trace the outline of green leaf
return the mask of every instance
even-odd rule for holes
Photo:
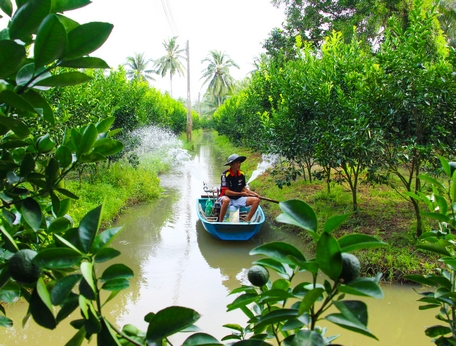
[[[29,128],[21,121],[0,115],[0,124],[13,132],[20,138],[25,138],[29,136],[30,134]]]
[[[72,30],[68,34],[68,47],[65,59],[72,59],[79,58],[93,52],[103,45],[109,36],[113,28],[113,24],[98,22],[91,22],[79,26]]]
[[[111,116],[112,117],[108,117],[97,123],[96,126],[98,133],[103,133],[108,132],[110,128],[114,122],[115,121],[115,117]]]
[[[39,1],[28,1],[16,11],[11,20],[9,27],[9,31],[11,39],[19,39],[27,43],[29,36],[35,33],[43,20],[50,12],[51,4],[51,0],[41,0]]]
[[[93,163],[97,162],[106,161],[106,157],[103,155],[95,152],[91,152],[91,153],[83,155],[80,159],[80,162],[85,163]]]
[[[124,278],[119,278],[117,279],[108,280],[102,285],[102,289],[110,291],[119,291],[125,289],[127,289],[130,285],[130,281]]]
[[[324,290],[323,288],[315,288],[306,293],[306,294],[300,303],[298,311],[298,315],[302,315],[304,313],[308,312],[309,310],[315,303],[317,301],[322,297]]]
[[[34,47],[34,53],[35,63],[37,67],[44,66],[60,58],[64,53],[66,49],[66,39],[67,35],[64,27],[55,14],[50,14],[44,19],[39,28],[36,37]]]
[[[201,316],[195,311],[188,308],[176,306],[172,306],[159,311],[152,318],[148,326],[146,337],[147,344],[160,343],[165,338],[178,332],[194,324]]]
[[[61,188],[55,188],[55,191],[57,191],[64,195],[65,196],[76,200],[80,198],[71,192],[65,189]]]
[[[382,299],[384,296],[380,286],[376,281],[370,278],[358,278],[346,284],[339,286],[339,292],[344,293],[350,294],[358,296],[363,296],[370,297],[378,299]]]
[[[35,91],[31,89],[29,89],[24,93],[22,94],[23,98],[29,103],[32,105],[35,110],[40,109],[42,110],[42,115],[45,121],[47,121],[49,124],[54,125],[55,121],[53,111],[49,104],[48,103],[45,98],[43,98],[40,94]]]
[[[70,60],[65,60],[61,61],[58,65],[61,67],[79,68],[83,68],[88,69],[88,68],[103,69],[108,69],[110,68],[108,64],[103,60],[99,58],[93,57],[83,57],[79,58]]]
[[[80,240],[83,250],[87,253],[89,252],[99,229],[101,221],[102,205],[100,205],[86,214],[81,221],[78,230]]]
[[[210,335],[205,333],[195,333],[186,339],[182,345],[185,346],[195,346],[199,345],[204,346],[204,345],[208,346],[217,345],[224,345],[217,340],[217,339]]]
[[[111,248],[103,248],[97,252],[95,256],[95,262],[98,263],[102,263],[112,259],[120,255],[122,253],[121,252],[115,249]]]
[[[285,242],[271,242],[259,246],[253,249],[248,253],[251,255],[262,255],[267,256],[279,262],[288,264],[293,265],[295,264],[291,258],[293,257],[297,259],[303,261],[307,261],[302,253],[302,252],[292,245]]]
[[[341,252],[351,252],[356,250],[381,247],[385,246],[389,246],[388,244],[374,237],[368,235],[360,234],[347,234],[338,239],[339,245],[341,249]]]
[[[5,103],[17,109],[32,113],[37,113],[33,106],[24,98],[21,96],[10,90],[3,90],[0,94],[0,102]],[[2,125],[4,121],[6,122],[6,120],[2,120]],[[8,122],[3,125],[7,126]],[[6,118],[12,120],[14,119],[8,118]],[[30,133],[30,131],[27,132]]]
[[[289,293],[285,290],[279,289],[271,289],[262,293],[259,298],[258,303],[258,304],[271,303],[275,304],[275,303],[279,302],[286,301],[291,298],[295,298],[295,296],[294,295]]]
[[[60,269],[71,268],[82,260],[82,255],[78,252],[72,249],[68,248],[48,248],[38,252],[38,254],[34,257],[33,262],[38,266],[43,268],[54,269]]]
[[[86,334],[85,328],[83,327],[77,331],[77,333],[64,345],[67,346],[81,346],[85,338]]]
[[[63,168],[67,168],[71,165],[73,160],[71,151],[65,146],[59,146],[56,151],[56,158],[59,163]]]
[[[323,338],[322,335],[317,332],[313,330],[299,330],[295,335],[291,344],[291,346],[326,346],[327,344]]]
[[[39,204],[33,198],[29,197],[22,201],[21,213],[24,219],[31,228],[36,232],[38,231],[41,225],[43,219],[43,215]]]
[[[335,281],[337,280],[342,270],[342,261],[341,252],[339,244],[335,238],[330,234],[325,232],[321,234],[321,235],[316,248],[316,260],[318,264],[320,269],[330,278]]]
[[[256,324],[254,328],[256,330],[261,330],[269,325],[274,324],[292,319],[295,319],[298,315],[298,311],[295,309],[290,309],[284,308],[279,310],[274,310],[260,317]]]
[[[35,86],[58,87],[72,86],[75,85],[85,83],[91,80],[92,78],[81,72],[74,71],[72,72],[65,72],[57,75],[53,75],[47,78],[45,78],[36,83],[35,82]]]
[[[19,300],[21,296],[21,287],[16,282],[10,281],[4,285],[0,291],[0,300],[4,303],[13,303]]]
[[[91,3],[91,0],[56,0],[51,4],[53,5],[51,9],[52,12],[55,13],[60,12],[64,12],[80,8],[85,6]]]
[[[98,153],[105,156],[113,155],[119,152],[124,149],[124,145],[122,142],[108,138],[102,138],[98,140],[97,140],[94,146],[94,152]]]
[[[357,304],[352,304],[350,305],[345,302],[333,302],[341,312],[340,314],[337,313],[326,316],[325,319],[332,322],[341,327],[361,334],[378,340],[366,327],[364,323],[360,321],[359,317],[365,317],[367,322],[367,308],[363,302],[357,302]]]
[[[427,182],[435,186],[442,191],[442,190],[445,191],[445,187],[440,182],[433,178],[427,175],[419,175],[418,177],[419,179]]]
[[[85,129],[83,133],[80,145],[78,149],[78,154],[84,154],[90,151],[97,140],[98,134],[98,132],[94,124],[89,124]]]
[[[445,173],[448,177],[451,177],[451,171],[450,164],[444,157],[439,155],[438,157],[441,163],[443,169]]]
[[[316,215],[314,211],[308,204],[303,201],[299,200],[288,200],[290,201],[280,202],[279,205],[283,213],[279,215],[276,219],[279,222],[290,224],[300,227],[310,232],[315,241],[317,238],[317,219]]]
[[[425,331],[425,335],[432,338],[435,338],[439,336],[444,336],[444,335],[452,333],[452,331],[450,327],[440,325],[436,325],[434,326],[428,327]]]
[[[33,171],[34,171],[35,167],[35,161],[31,153],[26,153],[23,157],[20,168],[19,175],[22,177],[27,177],[27,175]]]
[[[41,277],[40,277],[37,282],[36,287],[38,294],[45,305],[50,312],[53,313],[53,308],[49,291],[48,291],[45,283],[43,278]]]
[[[425,285],[432,286],[434,286],[434,282],[430,279],[425,277],[422,275],[415,274],[411,274],[409,275],[405,275],[404,278],[411,281]]]
[[[10,17],[12,16],[13,10],[12,4],[10,0],[3,0],[1,1],[0,2],[0,9],[4,12]]]
[[[13,41],[7,40],[0,40],[0,78],[5,78],[15,73],[22,66],[23,62],[26,57],[26,51],[23,45],[19,45],[19,44]]]
[[[48,227],[48,231],[54,233],[60,233],[64,232],[70,228],[71,228],[71,222],[68,218],[64,217],[58,217],[51,222]]]
[[[115,228],[111,228],[104,231],[98,234],[95,239],[92,246],[91,252],[97,255],[99,251],[104,248],[110,245],[115,238],[120,234],[120,229],[121,231],[122,227],[117,227]]]
[[[100,323],[101,321],[101,329],[99,333],[97,335],[97,343],[98,345],[109,346],[120,346],[120,344],[117,339],[116,333],[107,320],[103,317],[102,317]]]
[[[0,315],[0,327],[12,327],[13,325],[13,321],[5,316]]]
[[[80,266],[81,272],[84,278],[95,295],[97,291],[97,288],[95,284],[93,270],[93,265],[91,262],[83,261]]]
[[[256,293],[248,293],[239,296],[231,303],[227,305],[227,311],[230,311],[247,306],[249,304],[258,300],[260,296]]]
[[[340,225],[344,223],[352,214],[345,214],[343,215],[339,215],[331,217],[325,222],[323,229],[324,232],[330,233],[337,229]]]
[[[3,226],[0,225],[0,231],[3,235],[3,240],[5,243],[5,245],[2,245],[11,251],[15,250],[18,251],[19,249],[15,241],[12,237],[6,230]]]
[[[65,299],[69,296],[72,291],[74,287],[81,279],[83,275],[77,274],[66,276],[56,282],[54,286],[52,287],[50,295],[51,301],[53,305],[60,305],[64,303]]]
[[[438,213],[432,212],[421,212],[422,216],[426,217],[442,222],[449,222],[450,220],[450,218],[446,215]]]
[[[442,255],[447,256],[451,256],[451,255],[448,251],[444,245],[438,244],[433,244],[427,243],[429,244],[420,244],[416,245],[417,248],[423,250],[429,251]]]
[[[100,279],[101,281],[105,281],[115,279],[124,278],[129,279],[127,278],[132,278],[134,275],[133,271],[127,266],[123,264],[119,263],[120,264],[114,264],[109,267],[105,269]]]
[[[57,324],[53,313],[49,310],[48,306],[44,303],[39,294],[37,288],[35,288],[32,293],[29,304],[30,311],[33,318],[37,324],[43,327],[50,329],[54,329]],[[43,284],[44,286],[44,281]]]

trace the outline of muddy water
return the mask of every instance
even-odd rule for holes
[[[219,177],[223,164],[214,153],[208,137],[208,143],[204,143],[196,150],[197,154],[176,170],[162,177],[162,185],[167,189],[165,198],[150,204],[136,207],[121,218],[117,223],[125,227],[113,246],[123,253],[114,262],[124,263],[131,267],[135,274],[129,289],[120,294],[104,308],[104,314],[120,327],[131,322],[146,331],[146,324],[142,319],[148,312],[156,312],[168,306],[177,305],[196,309],[202,316],[197,324],[202,330],[220,339],[230,332],[221,325],[228,323],[244,324],[246,319],[241,312],[226,312],[226,306],[235,298],[228,295],[231,290],[246,282],[246,272],[254,258],[248,254],[252,248],[263,243],[277,240],[290,242],[305,252],[305,246],[294,236],[270,228],[267,224],[256,237],[246,242],[222,242],[214,239],[204,231],[195,214],[195,200],[202,192],[203,180],[211,187],[218,185]],[[430,339],[424,335],[424,327],[436,324],[433,316],[436,311],[418,311],[418,297],[411,286],[387,285],[383,287],[385,298],[381,300],[367,299],[369,314],[369,330],[378,337],[379,341],[344,330],[328,323],[328,335],[341,334],[337,342],[344,345],[392,345],[396,346],[407,345],[421,346],[430,345]],[[26,312],[25,304],[18,303],[8,308],[7,315],[14,320],[15,327],[3,330],[0,334],[0,345],[64,345],[76,331],[66,322],[80,317],[75,313],[52,332],[39,327],[31,320],[22,329],[21,321]],[[174,346],[180,344],[188,335],[173,337]],[[95,339],[87,345],[96,344]]]

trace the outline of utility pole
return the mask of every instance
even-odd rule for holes
[[[187,124],[186,128],[187,142],[191,142],[192,138],[192,111],[191,107],[190,86],[190,63],[189,44],[189,40],[187,40],[186,52],[187,54]]]

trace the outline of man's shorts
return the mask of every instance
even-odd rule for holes
[[[241,207],[245,207],[246,205],[247,197],[241,197],[237,199],[234,199],[230,198],[230,202],[229,206],[232,206],[237,208]],[[229,198],[228,196],[223,196],[219,198],[219,201],[222,202],[222,200],[224,197],[228,197]]]

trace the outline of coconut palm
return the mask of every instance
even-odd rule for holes
[[[139,81],[143,80],[152,81],[156,80],[150,75],[156,72],[155,71],[147,68],[147,65],[153,60],[144,58],[144,53],[138,54],[140,53],[136,53],[133,57],[130,56],[126,58],[127,62],[123,65],[128,67],[126,73],[128,78]]]
[[[184,55],[185,49],[180,49],[177,40],[177,35],[167,41],[163,41],[163,45],[166,50],[167,54],[155,61],[156,72],[163,77],[169,72],[170,78],[170,95],[172,98],[172,80],[173,76],[177,73],[182,76],[184,72],[184,68],[181,62],[182,59],[186,61],[186,56]]]
[[[208,91],[216,98],[218,106],[220,106],[225,96],[232,92],[235,82],[234,78],[230,75],[229,71],[231,67],[239,68],[239,66],[226,54],[224,52],[212,50],[206,58],[201,61],[201,63],[208,63],[207,67],[202,71],[203,75],[200,79],[204,79],[203,84],[209,83],[208,86]]]

